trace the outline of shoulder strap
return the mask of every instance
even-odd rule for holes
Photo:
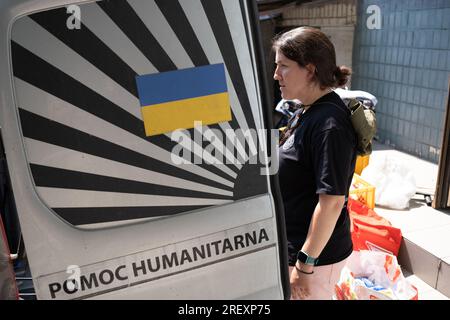
[[[372,110],[364,108],[364,106],[359,100],[355,99],[351,99],[347,104],[344,103],[350,112],[350,120],[355,131],[357,138],[357,154],[361,156],[370,155],[372,151],[372,140],[376,133],[376,119],[375,114]],[[343,110],[336,104],[332,102],[328,103],[335,105],[339,109]]]

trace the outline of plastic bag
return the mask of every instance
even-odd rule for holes
[[[381,251],[397,256],[401,245],[402,237],[401,229],[393,227],[388,220],[380,216],[373,210],[356,200],[349,198],[347,207],[351,221],[351,234],[354,251],[364,250]]]
[[[348,259],[346,266],[342,269],[339,282],[335,286],[335,298],[338,300],[418,300],[418,290],[406,280],[403,274],[395,256],[386,253],[363,250],[358,252],[353,252],[352,256]]]
[[[383,154],[378,156],[374,155],[371,156],[369,165],[362,170],[361,177],[372,185],[376,187],[375,198],[376,205],[383,206],[393,209],[401,210],[409,208],[410,199],[416,194],[416,184],[413,171],[408,167],[406,163],[394,158]]]

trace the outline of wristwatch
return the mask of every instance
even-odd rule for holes
[[[297,260],[302,263],[308,265],[317,265],[317,264],[319,260],[318,258],[314,258],[310,256],[301,250],[297,252]]]

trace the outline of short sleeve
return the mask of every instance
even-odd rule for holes
[[[313,138],[312,149],[312,160],[314,171],[316,186],[316,194],[343,195],[347,195],[348,191],[348,179],[352,164],[352,159],[354,155],[354,147],[348,139],[347,133],[342,129],[330,129],[322,132]]]

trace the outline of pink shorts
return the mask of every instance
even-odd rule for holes
[[[310,290],[310,295],[303,299],[298,298],[300,297],[291,296],[291,300],[331,300],[334,294],[334,290],[335,284],[339,281],[341,270],[345,265],[348,259],[344,259],[344,260],[334,264],[322,266],[315,266],[313,275],[308,275],[308,277],[312,277],[311,281]],[[294,267],[289,266],[289,273],[290,275]],[[292,289],[291,292],[295,292]]]

